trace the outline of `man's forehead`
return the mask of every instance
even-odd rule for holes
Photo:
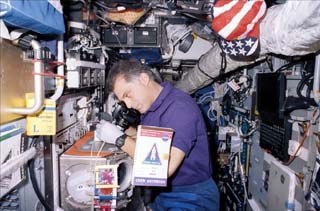
[[[123,81],[125,81],[124,75],[119,75],[115,77],[114,84],[115,86]]]
[[[127,81],[124,76],[118,76],[115,81],[114,88],[113,92],[115,93],[119,100],[121,100],[122,99],[124,94],[132,89],[133,81]]]

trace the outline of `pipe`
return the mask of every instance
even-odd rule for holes
[[[164,30],[166,30],[166,32],[168,39],[169,52],[168,53],[165,51],[164,50],[164,55],[162,55],[162,59],[168,61],[166,60],[170,60],[172,58],[174,51],[174,46],[172,41],[171,38],[169,38],[167,27],[168,25],[168,21],[164,21],[163,25]]]
[[[198,63],[195,67],[188,71],[186,75],[183,76],[181,80],[178,81],[174,86],[190,94],[195,92],[196,90],[206,86],[213,82],[214,79],[220,75],[222,57],[221,56],[221,50],[218,44],[219,43],[215,43],[213,47],[206,53],[201,56]],[[228,56],[226,56],[227,68],[226,66],[225,73],[232,71],[242,66],[248,65],[254,63],[253,61],[249,62],[245,61],[239,61],[233,60]]]
[[[57,69],[57,74],[61,76],[64,76],[64,65],[60,64],[64,62],[64,52],[63,39],[63,35],[60,35],[59,38],[57,45],[57,57],[59,65]],[[49,98],[51,99],[55,101],[56,101],[61,97],[64,90],[64,79],[59,77],[57,77],[56,80],[56,88],[57,86],[55,93]]]
[[[34,103],[33,107],[29,108],[9,108],[8,111],[9,112],[24,115],[33,114],[37,112],[42,108],[44,99],[44,81],[42,76],[41,76],[43,68],[43,66],[42,61],[38,59],[41,58],[41,46],[39,42],[35,40],[33,40],[30,42],[34,52],[34,56],[37,60],[34,61],[34,92],[35,94]]]
[[[59,170],[58,172],[57,170],[52,172],[53,176],[53,188],[54,186],[53,193],[53,210],[56,211],[63,211],[63,210],[59,205],[59,188],[58,190],[59,184]],[[59,157],[58,158],[58,153],[52,153],[52,165],[53,169],[59,169],[58,163]],[[57,150],[57,144],[53,143],[51,144],[52,150],[52,152],[56,152]]]
[[[313,86],[313,93],[315,102],[318,104],[320,103],[320,53],[318,54],[317,55],[315,61],[314,77]]]
[[[19,155],[10,159],[10,160],[3,164],[1,164],[0,173],[0,178],[1,180],[5,177],[11,174],[18,169],[27,163],[28,161],[36,156],[36,149],[37,148],[33,147],[31,148]]]
[[[244,195],[245,199],[244,202],[246,205],[248,198],[246,183],[246,174],[245,176],[243,165],[241,163],[241,155],[242,154],[238,153],[238,158],[240,169],[240,173],[241,181],[243,185],[244,191]]]

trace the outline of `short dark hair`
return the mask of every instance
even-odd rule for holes
[[[110,69],[108,75],[107,82],[107,86],[109,90],[109,91],[113,91],[115,83],[115,79],[116,80],[118,76],[123,76],[126,81],[129,82],[133,80],[135,78],[139,77],[141,73],[145,73],[148,74],[151,79],[154,80],[154,76],[151,70],[148,66],[142,64],[139,60],[131,58],[130,59],[126,59],[120,60],[113,65]]]

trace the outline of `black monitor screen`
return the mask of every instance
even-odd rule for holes
[[[260,130],[260,146],[265,149],[271,152],[271,154],[283,161],[287,162],[290,157],[288,154],[288,143],[291,136],[291,131],[292,127],[290,122],[287,121],[287,117],[283,115],[282,108],[285,99],[286,81],[285,75],[282,73],[265,73],[261,74],[257,74],[257,104],[258,110],[260,114],[261,119]]]
[[[261,73],[257,75],[257,107],[262,119],[268,119],[269,121],[273,121],[279,118],[281,108],[283,104],[285,97],[286,81],[284,73]]]

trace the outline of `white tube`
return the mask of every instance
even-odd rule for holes
[[[318,54],[317,55],[315,61],[315,65],[314,76],[313,89],[314,99],[318,105],[319,102],[320,104],[320,53]]]
[[[168,38],[168,43],[170,50],[169,48],[169,53],[164,52],[166,53],[163,55],[162,54],[162,59],[164,60],[168,60],[172,58],[174,51],[174,46],[172,40],[170,39],[172,38]],[[163,26],[164,26],[168,27],[166,26],[168,23],[168,21],[164,21]],[[169,37],[168,32],[167,30],[166,32],[167,36]]]
[[[19,155],[10,159],[10,160],[3,164],[1,164],[0,173],[0,178],[1,180],[5,177],[11,174],[18,169],[28,162],[28,161],[36,156],[36,149],[35,147],[31,147],[31,148]]]
[[[59,166],[58,161],[59,159],[57,151],[57,144],[53,143],[51,144],[52,150],[52,164],[53,172],[52,170],[53,178],[53,205],[54,211],[63,211],[63,210],[59,205],[59,170],[58,172]]]
[[[64,52],[63,39],[63,35],[60,35],[59,38],[57,45],[57,57],[59,64],[57,70],[57,74],[61,76],[64,76],[64,65],[60,64],[64,62]],[[55,93],[49,98],[56,101],[57,100],[60,98],[63,92],[64,88],[64,78],[58,77],[56,79],[56,88],[57,86]]]
[[[41,61],[40,60],[36,60],[35,62],[34,60],[34,92],[35,94],[34,103],[33,107],[27,108],[12,108],[8,109],[8,112],[25,115],[32,114],[37,112],[42,108],[44,99],[44,83],[43,76],[41,76],[42,71],[43,69],[43,65]],[[40,58],[38,57],[41,53],[40,51],[41,47],[40,43],[34,40],[31,41],[31,46],[33,47],[35,58]]]

